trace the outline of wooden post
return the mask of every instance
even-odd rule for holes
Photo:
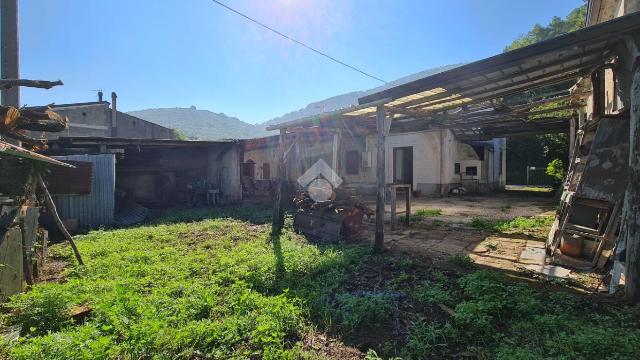
[[[630,93],[630,136],[629,159],[628,180],[622,217],[623,223],[623,229],[620,241],[626,241],[625,280],[625,291],[627,299],[633,302],[640,302],[640,56],[635,61],[631,74],[632,78]]]
[[[286,129],[282,128],[280,131],[279,143],[277,176],[276,183],[272,219],[272,235],[276,236],[280,234],[284,223],[284,220],[282,204],[282,188],[286,170],[284,158],[284,153]]]
[[[385,201],[385,141],[387,129],[385,121],[385,110],[384,105],[378,105],[377,108],[376,118],[377,128],[377,160],[376,165],[377,187],[376,214],[376,227],[374,249],[375,252],[380,252],[383,250],[384,242],[384,223]]]
[[[570,125],[569,136],[569,156],[568,161],[570,165],[573,160],[574,154],[574,149],[576,133],[576,119],[574,118],[570,118],[569,121]]]
[[[334,172],[333,177],[337,176],[339,172],[338,165],[338,155],[340,136],[339,130],[335,130],[337,131],[333,134],[332,155],[332,165],[331,165]],[[332,183],[338,180],[334,178],[335,179],[331,179]]]
[[[1,79],[19,79],[19,51],[18,28],[18,0],[3,0],[0,2],[1,46]],[[13,106],[17,108],[20,106],[20,93],[19,86],[16,86],[2,91],[2,105],[7,106]]]
[[[390,189],[390,199],[391,221],[391,229],[394,230],[397,228],[397,208],[396,210],[397,202],[397,188],[392,185],[389,189]]]
[[[405,208],[406,213],[405,220],[405,224],[406,226],[410,226],[411,206],[411,199],[412,195],[411,191],[411,187],[410,187],[406,189],[406,210]]]

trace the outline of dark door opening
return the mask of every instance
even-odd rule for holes
[[[399,147],[397,148],[393,148],[393,182],[398,184],[400,183],[405,184],[409,184],[413,186],[413,147]]]

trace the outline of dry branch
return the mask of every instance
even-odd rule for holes
[[[30,87],[35,88],[50,89],[55,86],[63,85],[63,82],[61,80],[53,81],[37,80],[15,79],[0,79],[0,88],[4,90],[8,90],[16,86]]]
[[[40,174],[38,174],[38,182],[43,191],[45,199],[46,204],[48,208],[51,213],[54,220],[59,229],[63,234],[65,238],[69,241],[74,253],[77,260],[80,265],[84,265],[84,263],[77,247],[71,236],[64,225],[58,214],[56,207],[46,186]]]

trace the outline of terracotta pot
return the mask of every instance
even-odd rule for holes
[[[582,257],[583,245],[583,241],[581,237],[568,235],[563,235],[560,246],[560,251],[565,255],[578,258]]]

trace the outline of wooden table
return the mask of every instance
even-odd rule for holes
[[[391,229],[397,229],[397,213],[396,209],[397,201],[397,189],[401,188],[405,189],[406,206],[405,223],[406,226],[410,226],[411,202],[411,184],[387,184],[387,186],[390,190],[391,195],[390,199],[391,217]]]

